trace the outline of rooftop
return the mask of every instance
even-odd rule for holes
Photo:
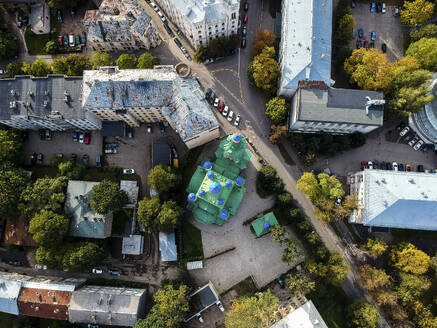
[[[50,33],[50,7],[45,2],[31,5],[31,8],[29,18],[29,23],[31,27],[33,32],[37,34],[46,34]]]
[[[279,224],[273,212],[270,212],[265,214],[260,214],[258,215],[256,220],[254,220],[251,224],[255,234],[258,238],[270,232],[270,228],[274,226]]]
[[[18,305],[17,303],[22,284],[22,282],[18,281],[3,279],[3,277],[0,277],[0,311],[12,314],[18,315],[19,311],[18,310]]]
[[[123,237],[122,244],[122,254],[137,255],[139,255],[143,253],[144,240],[144,236],[140,235],[129,235],[131,236]]]
[[[317,121],[345,123],[352,123],[361,124],[382,126],[383,122],[383,105],[371,105],[368,109],[368,114],[366,114],[366,97],[369,97],[373,100],[382,100],[384,95],[380,92],[362,90],[342,89],[334,89],[334,88],[320,89],[322,88],[310,89],[305,88],[298,91],[299,111],[299,120]]]
[[[32,235],[28,231],[29,225],[24,217],[20,217],[14,220],[8,219],[6,223],[5,230],[5,244],[9,245],[30,246],[36,246],[38,245],[33,239]]]
[[[169,146],[167,143],[159,142],[153,142],[152,145],[152,163],[153,167],[158,165],[162,163],[165,164],[170,165],[171,161],[171,151]]]
[[[187,316],[185,320],[187,322],[197,314],[205,310],[209,307],[217,303],[219,299],[218,295],[210,281],[208,284],[202,287],[192,294],[190,298],[190,312]]]
[[[437,230],[437,221],[434,214],[437,213],[437,190],[435,187],[437,184],[437,175],[430,173],[389,171],[381,170],[364,170],[364,209],[362,218],[357,222],[367,226],[386,227],[409,229],[432,230]]]
[[[271,328],[328,328],[328,327],[319,313],[311,300],[310,300],[295,310],[291,312],[286,316],[279,321],[269,327]]]
[[[171,1],[175,8],[189,19],[193,24],[199,23],[205,21],[205,23],[212,23],[223,18],[222,12],[224,11],[223,6],[239,6],[239,0],[213,0],[209,1],[197,0],[174,0]]]
[[[121,180],[120,183],[120,189],[124,191],[127,195],[128,196],[129,204],[136,204],[138,200],[139,187],[137,181],[133,180]]]
[[[90,201],[93,187],[99,184],[98,182],[80,181],[68,180],[67,194],[65,206],[65,211],[70,218],[70,230],[69,235],[74,237],[95,238],[103,239],[110,236],[112,225],[112,212],[106,215],[102,215],[92,210],[89,203]]]
[[[284,0],[282,10],[283,22],[288,22],[282,24],[281,52],[281,71],[280,88],[293,89],[297,89],[298,83],[301,80],[323,81],[328,86],[332,85],[331,76],[331,45],[332,23],[332,0]]]
[[[177,261],[177,250],[175,240],[175,235],[174,231],[170,233],[163,232],[159,232],[159,247],[161,254],[161,260],[165,262],[172,261]]]

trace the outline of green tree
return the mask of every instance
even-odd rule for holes
[[[336,33],[335,36],[336,42],[345,43],[346,43],[353,39],[353,30],[355,27],[355,21],[352,15],[350,14],[346,14],[339,20]]]
[[[138,61],[137,68],[142,69],[152,69],[154,66],[159,64],[159,60],[151,54],[149,53],[143,53],[138,59]]]
[[[278,80],[280,76],[279,65],[275,58],[275,52],[274,47],[265,47],[259,55],[255,56],[254,60],[249,64],[248,71],[249,78],[252,80],[256,87],[260,88],[262,90],[267,94],[272,95],[276,93]]]
[[[317,199],[321,196],[321,189],[318,183],[316,176],[311,172],[305,172],[300,178],[297,183],[297,189],[301,191],[312,201],[316,200]]]
[[[207,58],[208,60],[208,51],[206,47],[198,46],[194,54],[194,61],[198,63],[202,63],[206,61]]]
[[[384,270],[373,267],[369,265],[365,265],[360,267],[359,272],[359,276],[362,282],[362,286],[367,290],[372,291],[383,288],[389,283],[390,277],[386,274]]]
[[[377,309],[372,305],[361,299],[356,299],[352,304],[348,306],[347,311],[347,315],[349,327],[354,328],[376,328],[379,319],[379,315]]]
[[[12,78],[18,75],[23,75],[24,73],[22,69],[22,63],[20,62],[11,62],[7,64],[8,78]]]
[[[67,162],[62,162],[58,164],[58,169],[59,173],[61,176],[65,176],[74,169],[74,165],[72,161],[65,161]]]
[[[116,61],[116,65],[121,69],[133,69],[137,68],[138,61],[136,56],[133,54],[123,54],[119,56]]]
[[[281,211],[285,211],[290,209],[291,208],[295,207],[293,198],[292,194],[287,191],[284,192],[279,194],[278,194],[276,198],[275,207],[280,209]]]
[[[350,76],[350,81],[352,84],[356,84],[361,88],[367,90],[384,90],[388,88],[392,80],[391,66],[387,60],[386,54],[384,54],[380,51],[373,48],[366,50],[364,47],[353,51],[351,56],[344,61],[344,69]]]
[[[108,66],[112,66],[114,65],[114,61],[111,55],[105,52],[96,51],[92,51],[91,57],[90,61],[93,69],[98,69],[99,67]]]
[[[37,214],[31,219],[29,227],[29,233],[33,234],[33,239],[39,244],[44,247],[52,248],[56,248],[62,241],[68,231],[69,225],[69,219],[63,215],[54,213],[55,212],[47,210],[43,210]]]
[[[31,64],[24,62],[22,65],[22,69],[25,74],[31,75],[37,77],[44,77],[51,73],[50,63],[49,65],[45,60],[38,58]]]
[[[268,289],[267,291],[258,296],[240,297],[232,300],[231,309],[225,312],[225,322],[226,328],[265,328],[269,327],[278,319],[275,314],[279,305],[279,299],[270,292]]]
[[[38,178],[32,185],[28,185],[22,192],[18,208],[22,215],[28,218],[30,218],[42,210],[47,210],[55,212],[61,212],[65,201],[65,191],[67,184],[67,180],[65,177],[51,178]]]
[[[9,129],[0,129],[0,162],[9,162],[17,164],[21,164],[23,160],[23,140],[21,136],[17,130]]]
[[[149,233],[153,232],[158,230],[158,225],[157,218],[161,208],[159,197],[153,195],[150,199],[146,198],[138,202],[138,209],[137,216],[138,220],[145,228]]]
[[[165,192],[175,187],[179,181],[179,177],[175,174],[170,166],[163,164],[161,164],[156,166],[149,171],[148,178],[148,183],[155,191],[160,192]]]
[[[285,238],[285,229],[283,226],[279,225],[274,225],[276,226],[271,227],[270,232],[271,230],[271,236],[273,241],[278,242],[282,242]]]
[[[419,63],[421,68],[428,70],[434,70],[436,66],[437,62],[437,38],[423,38],[419,40],[410,44],[406,52],[406,56],[410,56],[416,58]]]
[[[298,296],[300,294],[305,295],[315,290],[316,284],[315,282],[311,280],[308,276],[299,272],[295,272],[297,273],[291,274],[291,273],[286,276],[285,282],[287,287],[291,292],[294,296]]]
[[[134,328],[167,328],[166,324],[165,323],[157,313],[156,307],[152,307],[152,308],[147,315],[145,319],[139,319],[135,324]]]
[[[282,261],[288,264],[295,262],[302,254],[298,247],[298,243],[293,239],[287,239],[285,243],[284,241],[283,243],[285,247],[283,248]]]
[[[71,271],[82,271],[93,267],[99,264],[103,258],[104,253],[103,249],[99,247],[96,243],[90,242],[80,242],[76,243],[72,243],[67,245],[66,250],[63,256],[62,261],[62,268],[67,269]]]
[[[346,277],[348,272],[350,268],[343,262],[343,260],[342,256],[338,253],[332,253],[327,263],[327,267],[326,280],[330,283],[334,285],[340,285]]]
[[[434,11],[434,4],[425,0],[416,0],[412,1],[406,1],[403,3],[403,7],[400,11],[400,18],[402,23],[406,25],[413,26],[421,24],[430,19]]]
[[[54,58],[51,64],[51,68],[53,73],[56,74],[67,75],[68,69],[68,67],[67,58],[63,56],[59,56],[55,58]]]
[[[158,227],[159,231],[166,231],[168,232],[173,230],[176,226],[179,219],[183,213],[183,209],[179,206],[176,201],[170,200],[163,203],[157,218]]]
[[[427,272],[431,262],[430,256],[424,252],[416,248],[413,244],[409,243],[403,242],[392,248],[390,255],[392,264],[395,268],[408,273],[419,274],[423,274]]]
[[[375,259],[384,254],[388,247],[388,246],[385,242],[380,239],[376,237],[374,239],[370,238],[368,238],[366,244],[364,244],[364,249],[368,252],[371,257]]]
[[[425,292],[431,287],[431,282],[429,278],[425,276],[422,276],[400,272],[399,275],[399,285],[397,289],[398,295],[404,306],[410,305],[416,300],[420,299]]]
[[[65,249],[64,245],[60,245],[59,247],[53,247],[55,248],[49,247],[39,246],[36,251],[35,255],[35,259],[37,263],[43,265],[47,265],[49,269],[54,269],[61,268],[62,266],[62,261],[65,250]]]
[[[283,181],[278,178],[277,173],[275,168],[269,165],[265,165],[258,172],[256,184],[257,190],[263,198],[273,194],[278,193],[283,191]]]
[[[66,7],[74,7],[78,4],[79,0],[49,0],[48,3],[50,6],[55,8],[62,9]]]
[[[57,52],[58,46],[56,42],[54,41],[48,41],[46,44],[44,49],[46,53],[53,54]]]
[[[127,203],[128,199],[126,193],[119,188],[118,184],[115,183],[109,180],[104,180],[92,188],[92,194],[90,204],[91,208],[97,212],[101,214],[106,214],[111,211],[115,211],[120,209]]]
[[[265,112],[267,117],[276,123],[279,123],[285,120],[286,117],[288,112],[288,107],[284,98],[279,96],[271,99],[269,101],[266,105],[266,110]]]
[[[156,292],[154,296],[155,305],[154,306],[155,310],[153,311],[160,320],[165,323],[165,327],[172,328],[180,327],[180,326],[184,319],[185,315],[189,310],[189,291],[187,285],[181,285],[177,288],[171,285],[166,285]]]
[[[269,137],[269,141],[273,144],[277,144],[282,136],[285,136],[287,132],[287,126],[286,128],[285,124],[279,124],[277,125],[272,125],[270,130]]]
[[[258,30],[256,39],[253,44],[252,55],[254,57],[260,54],[265,47],[271,47],[273,46],[276,39],[276,35],[271,32],[267,30]]]
[[[12,35],[3,31],[0,31],[0,59],[10,59],[14,57],[17,53],[18,48],[17,45],[17,41],[13,40]]]
[[[0,163],[0,216],[5,217],[13,216],[12,217],[17,216],[17,206],[22,192],[26,187],[30,180],[27,172],[21,169],[12,167],[12,165],[6,162]]]
[[[70,54],[67,58],[67,64],[68,68],[67,75],[70,76],[82,76],[84,70],[88,70],[92,68],[90,61],[87,57],[76,54]]]
[[[433,24],[430,24],[423,27],[419,30],[412,30],[410,33],[410,42],[414,42],[419,40],[423,38],[432,38],[436,36],[437,30],[437,25]]]
[[[342,188],[341,182],[333,175],[329,175],[325,173],[320,173],[317,177],[318,179],[321,192],[324,196],[333,199],[338,197],[342,197],[345,193],[343,189]]]

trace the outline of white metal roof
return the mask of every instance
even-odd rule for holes
[[[297,309],[290,313],[279,321],[271,326],[269,328],[328,328],[328,327],[314,305],[311,300],[310,300]]]

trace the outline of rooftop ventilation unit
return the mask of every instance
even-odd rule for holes
[[[366,102],[366,115],[370,114],[369,113],[369,108],[374,105],[383,105],[385,104],[385,100],[381,99],[373,99],[373,100],[368,96],[365,97],[367,101]]]
[[[49,91],[47,90],[45,90],[44,93],[45,96],[48,96],[49,95]]]
[[[43,105],[44,108],[47,108],[48,106],[48,101],[46,100],[44,100]]]
[[[415,184],[414,178],[413,180],[412,178],[408,180],[411,184]]]
[[[17,101],[10,101],[10,108],[13,109],[11,108],[16,108],[17,107],[16,102]]]

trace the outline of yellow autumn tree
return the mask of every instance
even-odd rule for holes
[[[431,263],[431,259],[429,255],[422,251],[416,248],[413,244],[404,242],[399,244],[393,248],[390,255],[391,259],[392,265],[400,270],[408,273],[419,274],[423,274],[427,272],[429,267]]]
[[[403,7],[400,12],[400,18],[402,23],[411,26],[413,26],[424,23],[426,21],[431,18],[431,17],[434,12],[434,3],[424,0],[415,0],[413,1],[404,1]]]

